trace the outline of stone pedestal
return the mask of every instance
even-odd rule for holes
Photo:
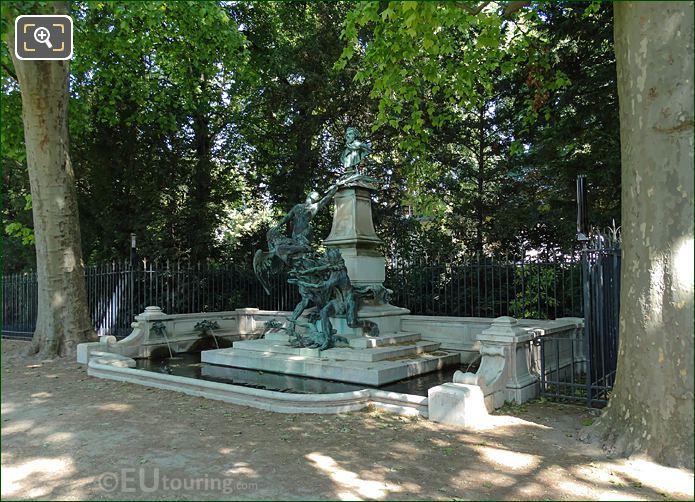
[[[453,383],[445,383],[428,389],[428,413],[431,420],[436,422],[473,428],[483,426],[490,419],[484,401],[483,392],[479,386]]]
[[[521,327],[517,320],[511,317],[503,316],[495,319],[490,327],[476,337],[480,344],[481,364],[476,374],[457,371],[453,378],[454,383],[476,385],[480,387],[483,393],[488,411],[499,408],[504,405],[505,401],[511,401],[520,404],[536,397],[539,390],[537,376],[530,373],[530,342],[534,336],[534,330]]]
[[[381,286],[385,278],[385,259],[375,248],[382,242],[375,233],[372,217],[371,204],[371,191],[376,190],[372,185],[359,183],[341,187],[335,195],[335,209],[331,231],[329,235],[324,241],[324,246],[337,248],[341,251],[351,282],[357,286],[364,286],[368,285]]]
[[[241,341],[235,341],[232,348],[201,351],[201,363],[268,372],[359,384],[378,387],[393,382],[438,370],[461,363],[459,353],[440,350],[440,343],[423,341],[420,334],[397,332],[383,334],[378,337],[361,337],[350,338],[349,345],[323,350],[291,347],[287,335],[274,334],[264,339]]]

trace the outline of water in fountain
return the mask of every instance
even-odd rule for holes
[[[451,382],[455,371],[465,369],[464,366],[455,365],[433,372],[413,377],[379,387],[318,379],[299,376],[213,365],[200,362],[200,353],[182,353],[174,361],[168,360],[157,361],[146,359],[137,359],[137,368],[145,370],[210,381],[292,393],[303,393],[319,394],[356,391],[366,388],[377,388],[381,390],[426,396],[429,388],[447,382]],[[474,371],[476,367],[468,369]]]
[[[218,343],[218,341],[216,335],[215,336],[214,331],[211,327],[209,330],[209,332],[212,336],[215,342],[216,348],[219,349],[220,347]]]
[[[162,333],[164,336],[169,352],[170,356],[169,360],[174,360],[181,359],[181,357],[174,357],[173,351],[172,350],[171,345],[166,332],[166,329],[162,329]]]

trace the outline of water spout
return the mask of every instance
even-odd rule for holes
[[[167,345],[170,355],[170,359],[173,358],[173,353],[170,342],[167,335],[166,327],[163,322],[159,321],[154,323],[150,329],[150,332],[154,332],[155,336],[163,336]]]
[[[210,334],[213,338],[217,349],[221,348],[220,347],[217,338],[214,332],[214,329],[219,329],[219,324],[215,321],[204,320],[197,323],[194,327],[194,329],[200,331],[200,337]]]

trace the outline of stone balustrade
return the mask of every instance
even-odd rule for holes
[[[428,392],[429,416],[433,421],[474,427],[485,422],[488,412],[503,406],[505,402],[522,403],[539,396],[540,350],[532,341],[545,336],[577,338],[581,336],[584,321],[579,318],[562,318],[551,321],[526,320],[521,322],[507,316],[494,319],[489,327],[476,336],[481,360],[478,370],[474,373],[455,372],[453,382],[430,388]],[[558,371],[570,366],[569,353],[554,359],[547,357],[544,366],[547,371]],[[571,356],[582,359],[584,355],[579,352]]]

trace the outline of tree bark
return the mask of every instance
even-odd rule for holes
[[[622,168],[622,200],[623,248],[619,350],[617,376],[611,399],[595,430],[601,435],[606,447],[619,455],[645,454],[659,463],[693,468],[693,73],[693,2],[621,2],[615,4],[615,22],[614,31],[619,90]]]
[[[69,155],[67,126],[69,61],[29,61],[16,59],[14,52],[14,34],[11,29],[7,40],[20,87],[22,99],[22,111],[29,176],[32,196],[38,283],[38,309],[37,324],[30,351],[46,358],[74,354],[77,344],[95,338],[88,313],[74,177]],[[52,4],[54,14],[67,14],[67,5],[63,3]]]

